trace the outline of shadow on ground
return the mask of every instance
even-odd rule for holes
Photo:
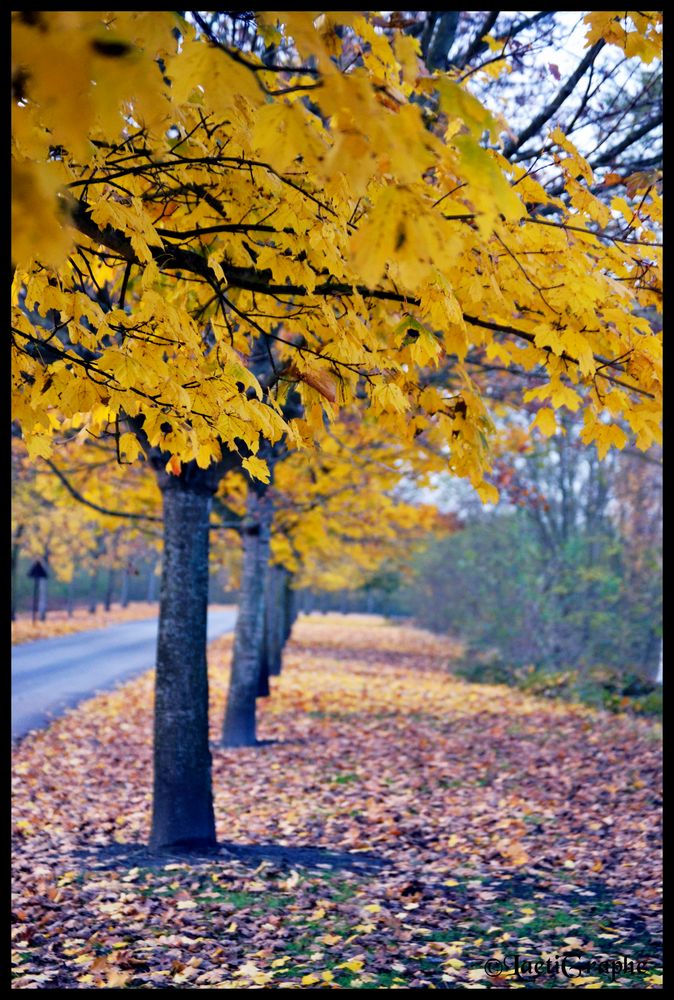
[[[73,856],[72,860],[88,870],[101,870],[126,867],[161,868],[171,862],[188,862],[196,867],[199,863],[236,862],[256,869],[263,861],[278,869],[305,868],[309,869],[350,871],[359,874],[376,873],[392,866],[389,860],[367,853],[351,853],[331,851],[318,847],[271,844],[236,844],[222,841],[216,848],[205,849],[199,845],[179,845],[159,851],[152,851],[147,844],[109,844],[81,848]]]

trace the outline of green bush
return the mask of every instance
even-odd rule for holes
[[[473,658],[466,657],[457,663],[452,663],[448,666],[452,673],[472,683],[505,684],[538,696],[563,699],[618,713],[630,712],[646,716],[658,716],[662,714],[662,688],[646,681],[632,673],[619,671],[605,666],[598,666],[584,674],[576,669],[553,670],[549,668],[537,668],[532,665],[517,668],[507,664],[493,651],[487,655],[478,653]]]

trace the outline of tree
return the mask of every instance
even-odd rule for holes
[[[395,492],[402,477],[410,468],[414,452],[395,441],[381,442],[377,426],[344,410],[337,420],[316,439],[316,449],[309,457],[295,451],[281,461],[268,450],[265,457],[273,475],[273,484],[250,483],[248,487],[245,515],[242,522],[243,556],[239,617],[235,639],[230,685],[222,739],[224,746],[256,745],[255,698],[269,694],[269,675],[280,673],[282,649],[289,636],[293,610],[288,577],[292,574],[299,584],[319,584],[331,589],[358,586],[385,558],[403,557],[410,545],[432,523],[433,509],[429,506],[405,503]]]
[[[277,63],[219,41],[196,12],[191,21],[166,13],[18,12],[13,24],[14,413],[31,456],[50,456],[55,436],[73,428],[97,435],[113,429],[123,461],[144,454],[162,492],[165,535],[157,671],[153,845],[214,841],[207,732],[206,601],[209,513],[219,482],[234,467],[263,482],[270,477],[263,453],[285,436],[288,447],[307,448],[340,406],[369,407],[383,432],[411,442],[421,438],[444,455],[451,472],[469,479],[484,500],[496,496],[488,481],[490,420],[485,399],[471,373],[471,359],[543,371],[548,381],[536,391],[551,404],[537,416],[538,426],[551,433],[559,406],[585,412],[584,442],[621,447],[627,436],[610,420],[622,414],[644,449],[659,435],[660,340],[635,310],[658,278],[659,192],[646,180],[634,185],[638,205],[608,208],[591,194],[592,169],[559,129],[551,133],[559,179],[575,193],[566,206],[482,138],[498,141],[501,125],[454,77],[419,65],[417,40],[397,29],[390,43],[374,18],[355,14],[259,14],[260,29],[279,53]],[[598,33],[621,47],[635,34],[616,32],[612,18],[589,16],[590,44]],[[647,41],[646,57],[661,42],[655,13],[635,33]],[[288,385],[294,385],[304,408],[303,418],[283,417]],[[266,345],[270,370],[260,379],[252,365],[256,344]],[[555,220],[536,218],[536,205],[555,206]],[[621,231],[606,233],[613,211],[624,214]],[[434,365],[443,373],[439,384],[430,384]]]
[[[662,486],[658,455],[629,450],[612,452],[603,462],[583,447],[581,423],[570,414],[563,417],[561,432],[550,437],[527,438],[520,421],[504,431],[493,474],[502,502],[488,513],[461,505],[465,523],[452,537],[433,536],[426,552],[414,562],[415,578],[407,593],[420,623],[440,631],[454,631],[466,640],[472,653],[494,654],[503,673],[530,666],[588,672],[601,667],[651,678],[656,672],[662,621],[661,568]]]

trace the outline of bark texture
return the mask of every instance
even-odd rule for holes
[[[251,482],[248,490],[246,518],[242,527],[243,561],[238,615],[236,623],[230,680],[221,744],[227,748],[255,746],[257,742],[256,725],[256,701],[260,687],[260,672],[264,634],[265,612],[265,587],[266,571],[269,558],[272,511],[271,499],[265,485],[258,482]]]
[[[211,758],[208,740],[208,683],[206,658],[208,574],[208,524],[212,491],[178,481],[162,484],[164,515],[164,552],[160,599],[160,612],[155,693],[154,754],[154,793],[151,846],[157,848],[180,844],[188,846],[212,846],[216,843],[211,781]]]
[[[265,622],[267,639],[266,643],[267,667],[269,675],[278,676],[281,671],[281,656],[283,645],[283,576],[285,571],[282,567],[274,566],[269,566],[268,573],[268,602]]]

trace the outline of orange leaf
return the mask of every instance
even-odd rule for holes
[[[288,376],[304,382],[313,388],[332,403],[336,402],[337,395],[335,379],[326,371],[314,369],[314,370],[299,371],[294,365],[288,371]]]

